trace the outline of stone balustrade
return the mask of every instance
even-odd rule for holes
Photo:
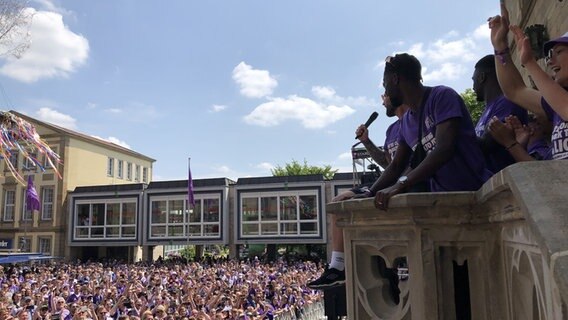
[[[568,318],[566,307],[568,297],[568,161],[550,161],[515,164],[495,175],[478,192],[424,193],[405,194],[392,197],[388,211],[375,209],[372,199],[361,199],[327,204],[327,212],[337,212],[344,235],[347,282],[347,306],[349,319],[562,319]],[[397,275],[404,272],[407,267],[409,276]]]

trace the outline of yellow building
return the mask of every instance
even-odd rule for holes
[[[0,250],[19,252],[39,252],[61,257],[68,257],[70,248],[66,247],[68,214],[66,199],[67,193],[79,186],[85,186],[142,183],[147,184],[151,182],[154,159],[115,144],[87,135],[40,121],[25,115],[12,111],[15,115],[19,116],[34,125],[38,133],[61,158],[63,164],[57,167],[63,179],[58,178],[54,170],[47,165],[44,172],[30,163],[20,154],[14,153],[10,159],[1,159],[0,164],[1,175],[0,182]],[[7,167],[5,161],[11,161],[25,180],[31,175],[40,200],[41,210],[32,212],[25,208],[25,186],[17,182]]]

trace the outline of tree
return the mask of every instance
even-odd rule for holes
[[[284,168],[279,165],[270,170],[273,176],[292,176],[301,175],[322,174],[325,179],[331,179],[338,170],[332,170],[331,165],[327,165],[322,167],[316,166],[309,166],[305,158],[303,165],[296,160],[292,160],[292,162],[285,164]]]
[[[475,93],[472,89],[468,88],[461,95],[471,116],[474,125],[477,123],[483,111],[485,106],[484,102],[478,101]]]
[[[18,58],[20,58],[29,47],[31,43],[31,36],[29,32],[29,28],[35,11],[31,8],[27,8],[27,1],[23,0],[0,0],[0,56],[12,56]]]

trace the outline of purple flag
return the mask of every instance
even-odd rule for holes
[[[28,183],[26,191],[26,209],[31,211],[36,210],[40,211],[40,202],[39,197],[35,188],[33,184],[32,175],[28,176]]]
[[[190,159],[188,159],[188,202],[193,208],[195,205],[194,190],[192,176],[190,166]]]

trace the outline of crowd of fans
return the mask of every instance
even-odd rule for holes
[[[307,281],[322,269],[314,262],[300,262],[288,263],[284,261],[265,264],[255,258],[251,261],[224,260],[186,263],[168,260],[162,262],[129,264],[114,262],[58,263],[29,266],[0,266],[0,320],[115,320],[120,319],[139,320],[166,319],[170,320],[211,319],[275,319],[281,313],[290,312],[300,319],[305,307],[322,299],[322,293],[306,288]]]

